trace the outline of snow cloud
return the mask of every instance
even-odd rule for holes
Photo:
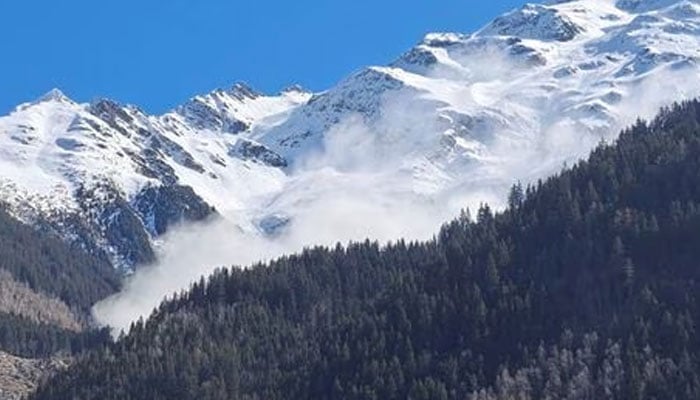
[[[551,99],[547,88],[505,85],[502,72],[515,69],[502,58],[489,55],[488,59],[464,61],[461,73],[455,69],[435,70],[431,79],[463,82],[461,89],[446,93],[455,100],[447,107],[427,94],[410,89],[398,91],[386,98],[380,116],[369,121],[366,115],[350,114],[326,133],[320,150],[311,152],[295,162],[280,193],[254,212],[233,212],[209,223],[180,226],[162,238],[158,247],[159,261],[154,265],[140,268],[126,281],[123,291],[94,306],[94,314],[98,323],[125,330],[133,320],[149,315],[165,296],[185,289],[194,281],[220,267],[244,267],[314,245],[330,245],[368,238],[384,242],[400,238],[426,240],[438,231],[440,224],[454,217],[466,206],[473,210],[486,201],[497,208],[502,205],[508,188],[518,180],[526,183],[555,172],[585,155],[603,139],[612,140],[620,129],[639,117],[650,118],[664,105],[700,94],[697,70],[656,72],[650,77],[616,83],[594,92],[598,98],[587,101],[575,98],[580,108],[567,107],[563,98]],[[279,221],[290,220],[272,236],[250,229],[251,223],[271,215],[279,216]],[[599,120],[587,117],[602,110],[616,120],[611,126],[598,126]],[[457,132],[456,127],[471,115],[474,131]],[[519,91],[526,93],[528,105],[512,99]],[[513,124],[502,123],[508,117]],[[510,109],[503,107],[509,101]]]
[[[477,201],[494,200],[476,191],[465,193],[421,193],[421,187],[416,187],[415,174],[427,174],[430,179],[449,179],[437,176],[437,170],[417,171],[416,162],[430,166],[423,153],[428,146],[438,148],[434,113],[429,119],[427,106],[402,100],[401,96],[392,96],[391,102],[387,99],[381,120],[368,123],[361,115],[351,115],[326,133],[320,150],[311,152],[295,163],[280,194],[271,200],[255,215],[232,212],[207,223],[182,226],[172,230],[158,241],[158,263],[140,268],[126,281],[123,291],[97,304],[93,310],[98,323],[121,330],[140,317],[146,317],[167,296],[185,289],[194,281],[220,267],[245,267],[255,263],[302,250],[306,246],[325,245],[370,239],[386,242],[400,238],[420,240],[427,239],[436,233],[442,223],[454,217],[464,207],[478,205]],[[289,223],[271,236],[244,227],[267,216],[289,219]]]

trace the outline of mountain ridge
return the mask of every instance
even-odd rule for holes
[[[473,202],[498,200],[513,181],[532,181],[580,158],[601,140],[612,140],[620,128],[672,101],[700,95],[700,85],[693,84],[700,52],[700,14],[697,1],[572,0],[529,4],[503,15],[472,34],[432,33],[389,65],[362,68],[323,93],[311,93],[295,87],[273,96],[260,93],[242,83],[200,95],[162,114],[153,116],[134,106],[103,99],[80,105],[56,89],[0,118],[0,166],[6,173],[0,184],[3,198],[20,220],[45,219],[61,235],[81,241],[85,247],[108,253],[114,265],[126,271],[154,260],[158,238],[170,227],[219,215],[252,235],[275,234],[258,223],[276,215],[293,225],[307,210],[298,206],[315,202],[314,196],[330,194],[345,182],[330,179],[312,192],[294,182],[330,169],[342,177],[366,174],[395,187],[392,191],[425,203],[448,197],[467,197]],[[156,206],[154,199],[164,200],[168,209]],[[459,212],[452,206],[441,219]]]
[[[190,289],[163,301],[147,319],[133,322],[129,333],[76,361],[71,367],[44,383],[30,399],[217,399],[246,398],[287,399],[445,399],[496,400],[523,399],[696,399],[700,393],[700,338],[695,334],[700,316],[698,253],[700,218],[700,100],[665,107],[652,122],[640,121],[624,130],[614,143],[599,145],[587,159],[531,186],[513,185],[506,209],[499,213],[483,204],[473,216],[467,211],[444,225],[437,234],[427,241],[396,240],[384,245],[368,240],[343,245],[315,247],[247,268],[223,268],[191,285]]]

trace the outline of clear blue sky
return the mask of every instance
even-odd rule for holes
[[[273,92],[295,83],[314,90],[326,89],[351,72],[365,65],[387,63],[417,42],[426,32],[437,31],[471,32],[501,13],[523,4],[522,0],[284,0],[2,0],[0,4],[0,113],[4,114],[21,102],[31,100],[56,86],[78,101],[88,101],[96,97],[107,97],[141,106],[151,112],[162,112],[194,95],[243,80],[260,91]]]

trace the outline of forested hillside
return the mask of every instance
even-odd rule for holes
[[[28,225],[16,219],[0,205],[0,350],[22,357],[47,357],[59,352],[69,353],[106,340],[106,332],[86,332],[90,307],[97,301],[117,291],[120,281],[118,274],[105,257],[91,254],[85,250],[37,227]]]
[[[119,286],[119,276],[105,256],[92,254],[77,245],[73,245],[47,231],[20,222],[5,211],[4,207],[0,207],[0,268],[7,270],[19,281],[26,284],[34,290],[59,298],[67,304],[78,309],[88,310],[93,303],[114,292]]]
[[[368,242],[333,248],[316,248],[249,269],[225,269],[193,286],[189,292],[164,303],[148,321],[135,324],[127,336],[85,356],[39,389],[34,399],[498,399],[700,399],[700,340],[696,331],[700,314],[700,103],[695,100],[663,111],[652,123],[637,122],[613,144],[602,144],[587,160],[530,188],[513,187],[506,212],[494,213],[486,206],[445,225],[434,239],[425,243],[397,242],[387,246]]]

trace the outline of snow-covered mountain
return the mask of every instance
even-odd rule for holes
[[[283,117],[287,111],[306,101],[309,95],[293,89],[275,97],[262,96],[240,84],[227,91],[219,90],[193,99],[173,112],[160,116],[150,116],[133,106],[123,105],[104,99],[88,104],[77,104],[55,89],[34,102],[20,105],[14,112],[0,120],[0,162],[2,198],[20,218],[41,223],[89,246],[107,251],[117,265],[127,267],[154,259],[150,240],[164,233],[169,225],[185,220],[202,220],[218,209],[243,209],[251,198],[277,190],[284,173],[281,169],[284,161],[260,145],[237,134],[254,126],[262,126]]]
[[[503,15],[474,34],[432,33],[389,65],[364,68],[323,93],[308,93],[296,86],[272,96],[261,94],[241,84],[194,98],[165,115],[149,115],[138,108],[104,99],[80,105],[56,90],[0,119],[0,196],[19,217],[57,231],[85,245],[107,252],[117,265],[128,268],[153,259],[152,241],[173,225],[184,220],[202,220],[215,212],[235,222],[242,231],[262,235],[282,234],[286,226],[311,213],[317,200],[359,193],[366,201],[401,204],[406,201],[430,204],[447,217],[465,205],[481,201],[498,202],[511,183],[539,178],[586,154],[598,141],[612,139],[619,129],[669,103],[700,95],[700,0],[573,0],[526,6]]]

